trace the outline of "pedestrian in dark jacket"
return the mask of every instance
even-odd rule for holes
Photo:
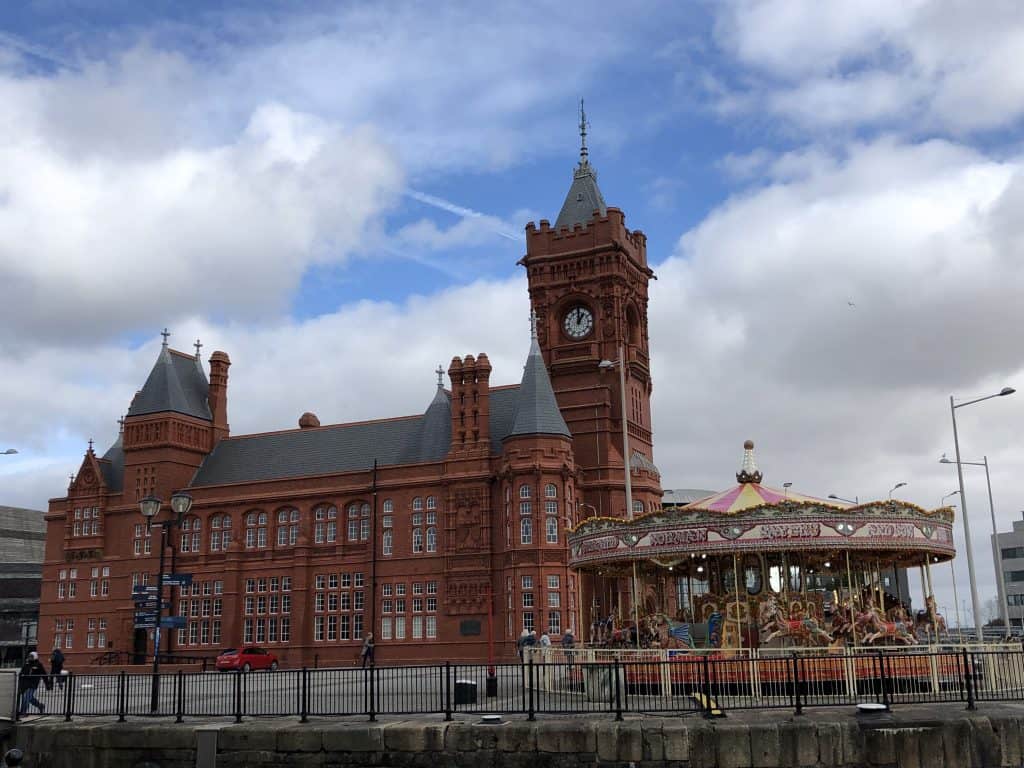
[[[44,713],[46,707],[36,699],[35,693],[39,685],[47,674],[46,669],[39,660],[38,653],[32,651],[20,671],[18,687],[18,692],[20,697],[19,706],[19,715],[27,714],[30,703],[38,708],[40,714]]]
[[[65,658],[62,652],[59,648],[55,648],[51,654],[51,664],[50,673],[60,687],[63,688],[64,682],[62,671]]]
[[[372,631],[365,636],[361,651],[362,667],[366,668],[367,664],[374,666],[374,651],[375,645]]]

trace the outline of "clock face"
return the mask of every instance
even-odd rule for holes
[[[573,339],[581,339],[589,335],[593,329],[593,316],[590,310],[586,307],[582,305],[576,305],[569,310],[565,316],[563,322],[563,327],[567,335]]]

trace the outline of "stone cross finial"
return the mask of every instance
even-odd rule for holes
[[[440,364],[439,364],[435,371],[437,375],[437,385],[438,389],[443,388],[443,378],[444,370]]]
[[[88,441],[88,448],[89,452],[92,452],[93,448],[93,444],[94,442],[92,438],[91,437]]]
[[[165,327],[161,333],[161,335],[163,338],[162,346],[167,349],[168,343],[168,339],[171,334],[166,327]]]
[[[123,433],[125,420],[123,415],[116,421],[119,425],[119,433]]]
[[[200,351],[203,345],[202,344],[198,337],[194,344],[195,350],[195,356],[198,361],[200,358]]]

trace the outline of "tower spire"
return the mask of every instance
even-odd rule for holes
[[[581,139],[580,160],[580,165],[584,166],[588,164],[588,152],[586,140],[588,124],[584,108],[584,101],[581,97],[580,102],[580,118],[579,127]]]

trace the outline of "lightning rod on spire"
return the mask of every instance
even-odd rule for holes
[[[581,97],[580,102],[580,120],[579,127],[581,139],[580,162],[582,166],[588,163],[588,151],[586,141],[588,122],[587,123],[584,107],[584,101]]]
[[[443,378],[444,370],[440,364],[435,370],[437,377],[437,386],[439,389],[443,388]]]

